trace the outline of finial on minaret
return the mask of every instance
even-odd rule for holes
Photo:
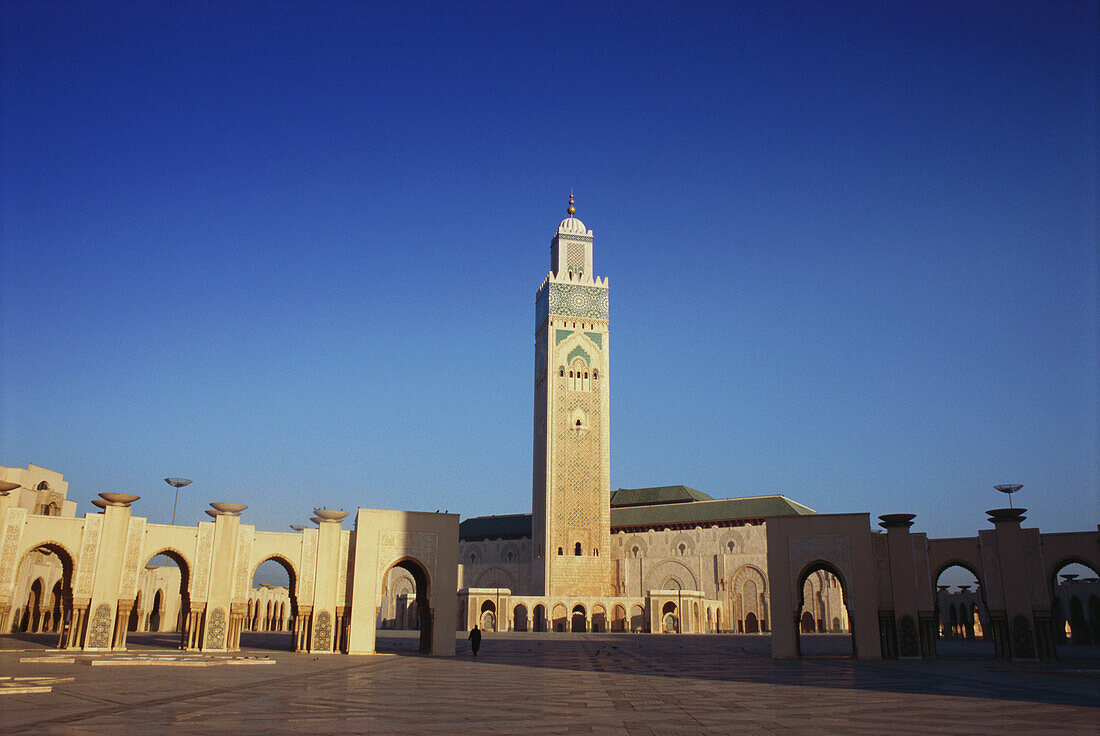
[[[571,218],[575,213],[574,200],[572,187],[570,191],[569,205],[567,211]]]

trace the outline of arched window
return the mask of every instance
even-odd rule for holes
[[[563,548],[561,547],[559,547],[557,551],[558,556],[562,556],[563,554]]]
[[[639,555],[639,551],[640,551],[638,546],[633,546],[632,551],[633,557],[637,558]]]
[[[581,556],[582,552],[582,547],[580,542],[576,542],[574,552],[575,556]]]
[[[596,549],[593,550],[594,554],[594,556],[598,557],[599,556],[599,552],[597,547]]]
[[[734,551],[735,545],[733,541],[729,541],[726,546],[727,546],[728,552],[732,554]]]
[[[577,357],[571,364],[569,389],[577,391],[590,391],[590,384],[588,366],[583,358]]]
[[[686,548],[685,544],[681,543],[678,548],[680,556],[684,556],[686,553]]]
[[[50,490],[49,484],[45,481],[41,481],[41,482],[37,484],[36,489],[40,491],[45,490]]]
[[[477,558],[475,553],[470,553],[469,558],[470,564],[476,564]]]

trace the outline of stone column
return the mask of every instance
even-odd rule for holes
[[[1013,573],[1001,576],[1005,609],[995,619],[991,610],[990,615],[998,638],[1003,642],[1003,646],[998,646],[998,655],[1014,659],[1037,659],[1035,628],[1033,617],[1034,607],[1029,590],[1028,571],[1023,530],[1021,525],[1026,509],[1009,508],[986,511],[995,527],[997,561],[1001,571]]]

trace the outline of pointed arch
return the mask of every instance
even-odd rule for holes
[[[432,650],[432,640],[433,620],[431,608],[431,578],[423,563],[411,556],[405,555],[390,563],[383,574],[383,579],[395,567],[401,568],[410,573],[416,585],[415,612],[420,631],[419,652],[426,654],[430,654]]]

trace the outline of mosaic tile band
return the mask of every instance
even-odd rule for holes
[[[609,319],[609,290],[604,288],[574,284],[549,282],[543,297],[548,300],[547,313],[552,315],[590,319]]]

